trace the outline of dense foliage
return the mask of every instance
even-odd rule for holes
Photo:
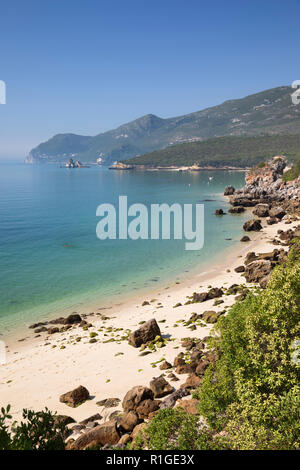
[[[225,448],[247,450],[300,449],[300,372],[299,337],[300,294],[300,267],[299,252],[295,248],[290,254],[288,264],[276,267],[266,290],[256,293],[250,293],[244,301],[237,302],[231,309],[227,316],[221,317],[217,324],[212,346],[219,351],[217,362],[206,371],[202,385],[194,395],[199,401],[199,416],[189,417],[184,411],[174,410],[160,411],[145,432],[142,443],[146,448],[171,449]],[[203,427],[203,416],[207,427]]]
[[[19,424],[14,423],[10,428],[7,423],[12,417],[10,414],[10,405],[6,409],[2,408],[0,416],[0,450],[63,450],[65,447],[64,441],[65,431],[65,425],[58,422],[55,416],[48,409],[40,412],[34,412],[30,410],[23,410],[23,421]]]
[[[217,167],[231,166],[236,167],[252,167],[276,155],[284,154],[293,161],[300,155],[300,134],[296,135],[268,135],[252,137],[236,137],[232,136],[215,138],[200,142],[186,143],[167,147],[167,148],[127,160],[126,162],[136,165],[157,166],[169,166],[173,165],[180,166],[191,165],[196,164],[202,167],[212,166]]]

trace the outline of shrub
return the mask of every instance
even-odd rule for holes
[[[244,302],[235,303],[227,316],[220,319],[217,325],[217,334],[214,343],[219,352],[220,359],[206,371],[201,389],[195,394],[200,401],[199,409],[202,415],[206,417],[212,429],[216,432],[222,431],[229,437],[232,449],[262,449],[299,448],[299,413],[300,397],[299,392],[300,366],[292,358],[292,346],[299,337],[300,291],[300,266],[299,259],[292,250],[288,263],[275,269],[266,289],[257,295],[249,294]]]
[[[6,409],[2,407],[0,417],[0,450],[62,450],[65,448],[64,439],[66,429],[64,424],[58,422],[55,416],[46,407],[45,411],[37,412],[30,410],[23,409],[23,418],[25,421],[17,425],[13,425],[11,431],[6,421],[12,419],[10,412],[10,404]]]
[[[165,450],[208,450],[222,447],[225,448],[225,444],[218,440],[214,441],[211,433],[201,424],[200,417],[188,414],[181,408],[171,409],[167,408],[159,411],[149,425],[138,437],[135,443],[134,449]]]

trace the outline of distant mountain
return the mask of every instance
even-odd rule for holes
[[[96,162],[97,158],[102,158],[103,164],[110,164],[114,161],[127,159],[179,143],[201,141],[211,138],[229,135],[241,136],[245,135],[278,134],[300,134],[300,106],[293,105],[291,99],[292,88],[286,86],[282,86],[245,97],[241,99],[226,101],[222,104],[183,116],[165,119],[149,114],[129,123],[123,125],[114,130],[99,134],[93,137],[70,134],[60,134],[41,144],[32,150],[26,160],[29,163],[46,161],[51,162],[63,162],[72,157],[78,158],[84,162]]]
[[[292,161],[296,161],[300,156],[300,134],[277,135],[249,136],[228,136],[209,139],[201,142],[197,142],[178,144],[137,157],[127,160],[121,162],[135,166],[156,167],[183,166],[189,166],[196,165],[202,167],[222,167],[226,166],[244,168],[251,167],[269,159],[276,155],[285,155]]]

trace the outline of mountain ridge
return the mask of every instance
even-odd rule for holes
[[[228,135],[245,136],[268,134],[300,134],[300,108],[293,104],[291,100],[292,88],[285,86],[281,86],[249,95],[243,98],[227,100],[218,105],[184,115],[164,119],[154,114],[147,114],[135,120],[103,133],[93,136],[85,136],[74,134],[58,134],[34,148],[25,160],[30,163],[37,162],[63,162],[74,156],[84,162],[95,163],[100,157],[101,163],[109,165],[116,160],[124,160],[165,148],[172,145],[187,142],[195,142]]]

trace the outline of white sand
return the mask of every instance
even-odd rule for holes
[[[172,363],[179,351],[181,338],[190,337],[201,338],[209,334],[211,325],[191,331],[180,323],[174,328],[175,321],[189,318],[192,312],[201,313],[206,310],[223,310],[224,306],[234,304],[234,296],[223,296],[224,303],[217,307],[213,307],[214,300],[173,308],[178,301],[184,304],[189,296],[194,292],[204,292],[210,284],[214,287],[228,287],[234,283],[245,283],[245,278],[232,270],[244,262],[241,257],[250,251],[258,253],[270,251],[277,247],[269,243],[280,229],[286,230],[297,225],[281,222],[272,226],[264,226],[262,231],[258,233],[250,232],[251,243],[238,243],[235,250],[223,264],[216,267],[209,273],[197,275],[183,283],[170,285],[169,289],[159,290],[159,286],[150,296],[132,300],[112,309],[98,311],[111,318],[104,322],[96,314],[88,319],[94,326],[85,332],[78,326],[66,332],[49,335],[41,332],[41,337],[35,339],[33,330],[26,330],[26,341],[20,342],[11,339],[7,345],[7,363],[0,366],[0,406],[12,405],[13,419],[19,419],[23,408],[30,408],[38,411],[46,407],[61,414],[71,415],[77,422],[98,412],[105,417],[122,406],[105,410],[96,405],[96,402],[109,397],[117,397],[122,400],[126,392],[135,385],[148,385],[151,379],[160,375],[159,364],[154,369],[151,364],[163,357]],[[167,346],[149,355],[140,358],[140,350],[128,345],[127,341],[106,343],[104,341],[111,338],[110,333],[96,331],[102,326],[135,330],[140,321],[152,319],[167,321],[159,324],[163,335],[170,335],[175,340],[168,342]],[[59,402],[60,395],[78,386],[85,386],[93,398],[75,409]],[[98,343],[89,344],[90,331],[98,332]],[[186,379],[187,375],[179,375],[180,382],[171,382],[177,389]],[[157,299],[149,305],[141,307],[143,300],[150,300]],[[81,342],[69,343],[70,339],[81,336]],[[66,349],[59,349],[64,344]],[[163,307],[159,308],[158,301]],[[115,356],[120,352],[124,354]]]

